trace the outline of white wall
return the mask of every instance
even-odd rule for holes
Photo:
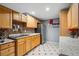
[[[57,42],[59,42],[59,27],[55,28],[54,28],[52,24],[51,26],[48,22],[48,21],[45,22],[46,26],[46,40]]]

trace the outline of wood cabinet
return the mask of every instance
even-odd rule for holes
[[[19,38],[16,40],[16,54],[17,56],[21,56],[27,53],[38,45],[40,44],[40,35],[33,35],[35,36],[31,36]]]
[[[0,28],[12,28],[12,10],[9,9],[1,5],[0,6]]]
[[[31,49],[32,48],[33,48],[40,44],[40,36],[39,35],[35,35],[34,37],[33,35],[31,40],[32,42],[31,46],[32,45]]]
[[[21,13],[14,11],[12,11],[12,13],[13,19],[12,17],[13,20],[22,21],[21,17]]]
[[[69,9],[67,17],[68,27],[68,29],[71,28],[72,22],[71,18],[72,20],[72,9],[70,7]]]
[[[37,28],[37,20],[31,16],[27,15],[27,27],[30,28]]]
[[[68,29],[73,28],[79,28],[79,19],[78,21],[79,17],[78,19],[78,12],[79,14],[78,9],[79,11],[78,3],[73,3],[75,4],[72,4],[69,10],[68,15]]]
[[[0,56],[15,56],[15,42],[11,42],[4,44],[0,45]]]
[[[36,38],[37,37],[33,36],[31,38],[31,49],[35,47],[36,45]]]
[[[26,40],[26,53],[31,50],[31,45],[32,41],[31,43],[31,37],[27,37]]]
[[[78,16],[78,9],[79,11],[78,7],[79,8],[77,3],[75,4],[73,4],[71,8],[72,10],[72,28],[78,28],[79,27],[79,23],[78,25],[79,21]]]
[[[18,45],[17,50],[17,55],[19,56],[24,55],[25,52],[24,51],[25,46],[23,45],[26,43],[22,43]]]
[[[40,43],[40,35],[37,35],[36,38],[36,45],[39,45]]]
[[[68,10],[61,10],[60,15],[60,35],[63,36],[67,36],[68,34],[67,23],[68,25],[67,20],[67,16]]]
[[[19,39],[15,42],[17,43],[16,46],[16,55],[21,56],[25,54],[26,50],[26,46],[24,45],[26,45],[25,42],[25,38],[21,38],[23,39]]]
[[[23,13],[22,16],[22,21],[25,22],[27,21],[27,19],[25,15]]]

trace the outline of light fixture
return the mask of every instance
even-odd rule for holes
[[[32,10],[31,14],[35,15],[35,12],[33,11]]]
[[[47,6],[46,11],[49,11],[51,9],[48,7]]]

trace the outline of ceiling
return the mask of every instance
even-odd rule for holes
[[[59,16],[59,11],[62,9],[67,8],[71,5],[68,3],[1,3],[1,4],[10,8],[19,12],[24,13],[28,13],[36,17],[41,19],[42,20],[46,20],[54,18],[58,18]],[[50,8],[50,10],[48,11],[46,11],[46,8]],[[32,13],[32,11],[33,11],[33,12]]]

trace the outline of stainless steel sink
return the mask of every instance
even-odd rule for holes
[[[14,39],[19,38],[17,37],[28,36],[28,34],[17,34],[9,36],[9,38]]]

